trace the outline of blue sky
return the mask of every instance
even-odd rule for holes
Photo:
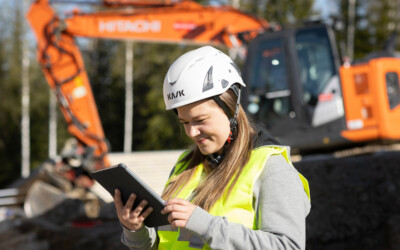
[[[330,13],[334,13],[338,11],[337,10],[336,1],[330,0],[315,0],[314,8],[319,11],[321,12],[321,13],[322,18],[326,18],[329,17]]]

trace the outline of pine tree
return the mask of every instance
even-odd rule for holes
[[[316,14],[313,10],[314,0],[267,0],[263,3],[258,0],[254,1],[251,1],[250,4],[253,7],[249,10],[255,14],[264,18],[268,21],[272,23],[276,23],[282,25],[290,23],[297,23],[308,19],[315,14]]]
[[[392,34],[400,29],[399,22],[397,15],[397,11],[400,7],[397,1],[393,1],[385,0],[381,1],[361,0],[356,0],[355,15],[354,50],[354,61],[361,60],[371,53],[381,51],[383,50],[387,41]],[[347,41],[348,22],[348,0],[338,0],[340,10],[338,19],[342,20],[344,24],[344,29],[337,32],[337,38],[340,44],[342,44],[342,53],[346,50],[345,45]]]
[[[0,169],[0,183],[2,186],[10,182],[10,179],[16,178],[18,176],[19,172],[20,161],[15,161],[19,152],[19,134],[18,117],[19,111],[18,88],[16,88],[11,80],[10,70],[14,66],[15,62],[10,60],[11,59],[9,51],[13,49],[11,46],[11,30],[9,25],[4,25],[10,23],[8,18],[5,14],[5,12],[0,12],[0,28],[1,32],[0,41],[2,45],[0,49],[0,74],[2,81],[1,85],[0,98],[0,162],[2,162],[2,166]],[[5,5],[4,8],[11,9],[10,5]]]
[[[88,73],[93,93],[105,135],[109,142],[113,152],[121,152],[123,148],[124,130],[124,105],[125,101],[124,84],[124,55],[121,53],[123,45],[121,41],[98,39],[91,39],[91,49],[86,51],[81,46],[81,50],[85,59],[85,67]]]
[[[1,62],[2,68],[1,72],[2,78],[0,97],[1,100],[0,105],[0,161],[3,163],[1,168],[0,181],[5,182],[9,182],[11,178],[15,178],[19,175],[20,167],[20,116],[21,112],[20,107],[20,76],[19,74],[21,70],[20,60],[21,56],[21,49],[19,41],[21,34],[21,13],[19,9],[12,9],[13,13],[14,11],[13,20],[6,16],[0,16],[4,20],[3,24],[12,24],[7,26],[5,25],[1,28],[7,36],[2,37],[2,46],[0,54],[2,55]],[[6,6],[6,8],[11,8],[11,6]]]
[[[139,43],[135,45],[135,62],[141,63],[134,63],[134,91],[135,95],[134,104],[134,121],[133,128],[135,133],[133,145],[135,149],[144,150],[175,149],[184,147],[190,142],[184,132],[178,133],[180,130],[180,125],[177,120],[176,114],[172,111],[165,111],[165,106],[163,98],[163,83],[164,77],[169,67],[175,59],[185,52],[194,48],[193,46],[187,46],[167,44],[151,44]]]
[[[370,1],[367,11],[368,11],[368,30],[371,36],[371,42],[375,51],[379,50],[383,50],[391,35],[400,30],[400,26],[399,24],[400,18],[398,14],[400,10],[400,3],[397,1],[385,0],[380,1]],[[398,45],[399,43],[395,44]]]

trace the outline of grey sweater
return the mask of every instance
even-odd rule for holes
[[[195,248],[202,248],[205,243],[212,249],[305,249],[305,219],[309,212],[311,206],[300,179],[297,171],[294,167],[287,163],[282,155],[273,155],[267,161],[262,173],[256,182],[253,192],[254,194],[254,200],[253,205],[257,215],[257,230],[250,229],[240,224],[230,222],[224,217],[212,215],[197,206],[189,219],[185,228],[181,229],[180,239],[189,241],[191,246]],[[133,231],[123,228],[123,233],[121,239],[123,243],[131,249],[157,249],[158,243],[158,236],[155,228],[143,227],[141,230]]]

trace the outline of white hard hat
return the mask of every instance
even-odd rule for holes
[[[230,88],[235,83],[245,86],[240,74],[239,70],[230,57],[218,50],[210,46],[205,46],[186,53],[178,58],[170,67],[164,79],[163,93],[167,111],[173,109],[198,101],[222,94]]]

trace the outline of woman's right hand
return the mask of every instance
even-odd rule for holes
[[[153,210],[152,206],[148,208],[142,213],[143,210],[146,206],[148,202],[146,200],[142,200],[137,207],[133,209],[133,205],[136,198],[136,194],[131,194],[125,205],[123,205],[121,198],[121,193],[117,188],[115,191],[114,201],[116,208],[117,215],[121,224],[128,229],[136,231],[140,229],[144,226],[144,220]]]

